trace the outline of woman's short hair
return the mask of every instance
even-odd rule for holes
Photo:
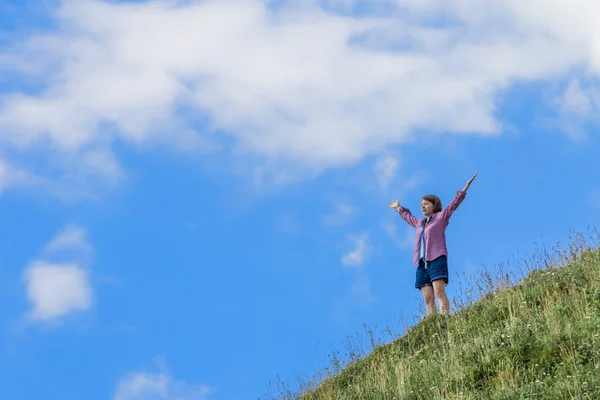
[[[422,200],[425,200],[433,204],[434,208],[434,213],[441,212],[442,210],[442,203],[440,199],[435,195],[429,194],[431,195],[426,195],[422,197]]]

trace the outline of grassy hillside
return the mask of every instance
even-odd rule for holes
[[[470,298],[473,294],[462,293],[463,307],[452,315],[429,318],[415,325],[402,336],[376,348],[362,359],[355,360],[327,378],[304,383],[299,393],[280,393],[272,398],[313,400],[322,399],[555,399],[600,399],[600,252],[597,245],[600,238],[596,233],[593,244],[579,236],[567,247],[540,251],[533,263],[522,263],[525,272],[520,276],[498,269],[495,277],[485,271],[473,285],[481,294],[474,303]]]

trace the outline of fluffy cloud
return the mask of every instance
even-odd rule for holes
[[[92,306],[92,292],[87,271],[77,265],[57,264],[52,264],[44,262],[35,262],[26,269],[24,277],[27,285],[27,296],[33,306],[30,316],[35,320],[44,321],[53,320],[70,313],[87,310]]]
[[[411,227],[405,227],[402,234],[398,234],[398,225],[403,226],[406,224],[396,215],[397,220],[393,220],[391,221],[387,219],[381,221],[381,228],[392,242],[396,244],[399,247],[405,249],[412,249],[414,245],[415,235],[415,229]]]
[[[335,210],[327,215],[323,216],[322,223],[329,226],[344,225],[349,223],[353,219],[357,212],[356,207],[352,206],[352,205],[337,201],[335,201]]]
[[[45,146],[45,155],[67,175],[75,170],[113,182],[123,175],[111,148],[118,141],[141,147],[164,143],[186,152],[213,147],[215,141],[233,145],[232,151],[272,163],[278,174],[283,166],[315,171],[360,161],[365,157],[416,138],[414,132],[495,135],[502,132],[502,122],[494,117],[500,93],[515,83],[567,78],[577,68],[595,76],[600,69],[600,28],[596,21],[600,6],[596,0],[567,1],[525,2],[517,0],[501,0],[490,3],[475,0],[445,1],[376,0],[369,2],[374,10],[383,5],[389,12],[377,16],[351,17],[348,12],[358,1],[326,1],[328,13],[319,1],[286,2],[275,7],[262,0],[159,1],[140,3],[122,3],[94,0],[62,1],[56,11],[57,31],[35,35],[22,43],[15,43],[0,56],[4,76],[25,76],[29,86],[0,94],[0,147],[11,149],[12,159]]]
[[[68,250],[80,250],[87,251],[91,250],[91,245],[88,243],[85,230],[82,226],[71,224],[73,225],[68,225],[54,238],[45,246],[45,252],[56,252]]]
[[[85,311],[93,307],[93,289],[90,283],[89,272],[81,264],[86,253],[90,251],[91,247],[86,238],[85,230],[81,227],[76,225],[69,225],[45,246],[42,258],[31,263],[25,270],[23,274],[23,279],[25,283],[27,297],[32,306],[29,316],[33,321],[54,321],[69,314]],[[46,259],[64,255],[65,253],[75,257],[77,261],[69,261],[51,262]]]
[[[0,161],[0,192],[10,183],[9,178],[10,180],[10,174],[9,167],[6,163],[1,160]]]
[[[352,249],[346,254],[342,257],[341,262],[345,267],[362,267],[366,261],[370,251],[371,247],[369,243],[369,237],[367,233],[363,233],[358,235],[349,236],[349,240],[352,244]]]
[[[399,166],[399,162],[398,158],[390,156],[383,156],[378,158],[375,164],[375,172],[377,181],[379,185],[382,190],[387,190],[390,184],[396,173]]]
[[[207,385],[193,385],[175,380],[166,373],[137,372],[128,374],[118,385],[116,392],[113,399],[116,400],[206,400],[211,393],[215,390]]]
[[[41,182],[33,177],[27,172],[18,167],[16,167],[10,163],[0,158],[0,194],[9,187],[18,186],[24,186],[39,185]]]
[[[572,79],[567,86],[563,93],[558,98],[556,102],[559,110],[559,118],[557,123],[560,129],[575,140],[584,140],[587,136],[585,124],[591,122],[596,123],[600,121],[599,113],[600,109],[600,87],[596,87],[591,85],[583,86],[580,79]]]

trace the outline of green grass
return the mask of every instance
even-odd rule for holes
[[[389,341],[376,340],[372,331],[365,326],[369,339],[366,346],[355,341],[348,346],[346,355],[342,361],[338,352],[332,352],[330,366],[307,381],[299,380],[299,389],[293,392],[279,380],[277,392],[266,397],[272,399],[296,399],[311,400],[342,399],[346,400],[409,399],[600,399],[600,235],[596,232],[591,242],[576,234],[568,247],[553,246],[550,250],[542,249],[530,261],[511,268],[501,265],[493,272],[484,271],[466,285],[454,302],[454,313],[448,316],[436,316],[424,319],[396,337],[388,328]]]

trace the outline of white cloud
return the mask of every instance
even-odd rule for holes
[[[81,250],[88,251],[92,248],[87,240],[86,231],[81,225],[72,224],[65,226],[62,231],[45,246],[45,252],[55,252],[67,250]]]
[[[348,224],[356,214],[356,207],[339,201],[335,201],[335,209],[332,213],[325,215],[322,219],[323,224],[330,226],[343,225]]]
[[[22,186],[33,186],[43,184],[40,180],[33,176],[29,173],[7,161],[0,158],[0,194],[9,187]]]
[[[81,265],[92,248],[86,237],[86,232],[84,228],[75,224],[70,224],[64,228],[44,246],[41,257],[26,268],[23,274],[28,299],[32,307],[29,316],[34,321],[55,321],[67,315],[89,310],[93,305],[93,289],[91,284],[88,270]],[[61,260],[51,262],[47,260],[57,258]],[[70,257],[69,261],[63,260],[66,255]]]
[[[0,158],[0,192],[1,194],[2,190],[10,184],[10,179],[11,179],[9,166],[3,161]]]
[[[177,381],[167,374],[163,373],[136,372],[129,374],[119,382],[113,400],[206,400],[215,390],[207,385],[192,385],[185,382]]]
[[[575,140],[581,140],[587,137],[586,130],[584,124],[587,122],[596,122],[600,121],[598,114],[600,110],[600,87],[582,87],[581,80],[576,78],[570,81],[564,91],[559,97],[556,102],[559,109],[558,125],[562,131]]]
[[[446,1],[373,0],[372,7],[395,3],[399,8],[376,18],[356,18],[323,12],[318,1],[289,2],[275,8],[260,0],[213,0],[198,2],[158,1],[132,4],[93,0],[63,1],[56,12],[58,31],[36,35],[22,44],[16,42],[3,54],[0,72],[13,76],[20,72],[41,90],[0,93],[0,145],[25,154],[47,144],[48,155],[64,174],[91,172],[108,181],[118,180],[123,174],[110,149],[117,140],[138,147],[167,144],[179,150],[200,149],[214,138],[206,130],[224,132],[236,155],[249,155],[265,161],[283,182],[291,180],[282,167],[318,170],[356,162],[414,138],[414,132],[491,135],[500,134],[504,125],[494,117],[499,94],[514,83],[565,78],[577,68],[597,76],[600,66],[600,3],[594,0],[567,1],[525,2],[518,0],[499,0],[491,3],[476,0]],[[347,10],[354,2],[337,0],[329,3]],[[432,24],[437,19],[451,22]]]
[[[93,181],[94,175],[91,171],[87,171],[84,167],[89,164],[83,159],[83,165],[79,164],[79,170],[74,170],[59,178],[52,177],[42,171],[35,171],[27,168],[27,166],[20,166],[18,162],[10,162],[7,160],[0,159],[0,196],[5,190],[12,189],[43,191],[45,195],[50,195],[61,200],[69,202],[85,198],[91,198],[96,197],[89,190],[89,184]],[[78,168],[73,164],[68,164],[73,168]],[[125,177],[121,173],[120,177]],[[47,168],[48,171],[53,168]]]
[[[362,267],[366,261],[366,260],[369,255],[371,247],[369,243],[369,236],[365,233],[347,237],[352,244],[352,249],[346,254],[342,257],[341,262],[345,267]]]
[[[396,157],[388,156],[382,156],[377,159],[375,164],[375,168],[376,178],[381,189],[383,190],[387,190],[390,184],[396,173],[399,166],[399,161]]]
[[[410,249],[414,246],[415,234],[415,229],[409,226],[405,227],[402,234],[398,233],[398,224],[406,224],[396,215],[394,216],[400,220],[398,221],[394,221],[382,220],[380,227],[385,233],[391,241],[399,247],[405,249]]]
[[[581,115],[587,115],[595,108],[592,101],[590,94],[583,91],[579,80],[575,78],[575,80],[570,81],[563,95],[563,101],[561,105],[561,112],[569,112]]]
[[[30,316],[33,320],[44,321],[54,320],[69,313],[88,310],[92,305],[92,289],[89,283],[89,277],[86,270],[76,265],[60,264],[54,264],[38,261],[29,266],[23,275],[27,286],[27,296],[33,307]]]

